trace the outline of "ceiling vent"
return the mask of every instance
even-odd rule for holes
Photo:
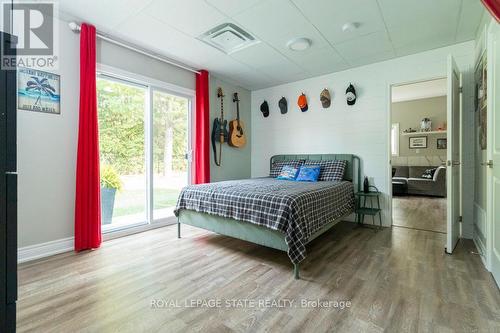
[[[227,54],[230,54],[256,44],[260,42],[253,36],[239,27],[231,23],[224,23],[210,30],[198,37],[202,41],[222,51]]]

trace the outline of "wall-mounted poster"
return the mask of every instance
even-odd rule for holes
[[[17,105],[18,109],[23,110],[56,114],[60,114],[60,77],[59,75],[29,68],[18,68],[18,75],[17,92],[18,96]]]
[[[409,147],[410,149],[427,148],[427,137],[423,136],[419,137],[410,137],[409,140]]]

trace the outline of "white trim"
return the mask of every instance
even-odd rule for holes
[[[400,123],[392,123],[391,126],[391,137],[390,141],[391,149],[391,156],[394,157],[398,157],[400,154]],[[392,151],[393,140],[395,147],[395,151]],[[393,129],[396,133],[393,139]],[[392,116],[391,114],[391,118],[392,120]]]
[[[101,64],[97,64],[97,75],[107,80],[116,80],[121,81],[125,84],[137,85],[145,89],[146,100],[144,112],[144,119],[145,141],[144,154],[146,170],[146,196],[145,200],[146,214],[146,221],[116,228],[110,227],[102,232],[106,239],[110,239],[127,235],[171,224],[173,222],[164,223],[170,218],[155,220],[154,215],[154,206],[153,197],[154,193],[153,160],[153,149],[152,145],[153,137],[153,98],[154,92],[158,92],[175,96],[187,99],[188,103],[188,113],[187,118],[188,133],[186,154],[192,155],[192,138],[194,131],[194,112],[193,108],[196,104],[196,94],[194,90],[182,87],[145,76],[124,70],[112,66]],[[191,184],[191,173],[192,163],[188,158],[187,184]]]
[[[487,263],[486,256],[487,252],[486,247],[480,236],[480,233],[486,239],[485,230],[482,228],[486,228],[486,211],[480,206],[475,202],[473,204],[473,217],[474,221],[473,230],[473,240],[479,252],[484,265],[487,270],[490,271],[490,267]]]
[[[473,239],[473,241],[475,245],[479,252],[479,255],[483,264],[488,271],[490,271],[490,269],[488,269],[486,260],[485,255],[486,249],[480,238],[478,236],[476,232],[474,232]]]
[[[38,259],[43,258],[62,253],[72,251],[74,248],[74,237],[70,237],[44,243],[32,245],[24,247],[18,248],[18,263],[22,263]]]

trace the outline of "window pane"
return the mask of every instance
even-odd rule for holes
[[[153,217],[155,220],[171,216],[173,216],[173,210],[177,200],[180,190],[188,184],[188,162],[185,157],[188,147],[188,123],[189,101],[185,98],[168,94],[160,91],[153,91],[153,160]]]
[[[97,84],[101,174],[101,201],[103,230],[118,227],[128,226],[146,221],[146,185],[145,162],[145,138],[144,121],[146,98],[146,89],[125,83],[98,77]]]

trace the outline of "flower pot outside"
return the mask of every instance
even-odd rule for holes
[[[112,222],[113,213],[114,207],[114,203],[115,199],[116,189],[112,188],[101,188],[101,223],[104,225],[113,223]]]

